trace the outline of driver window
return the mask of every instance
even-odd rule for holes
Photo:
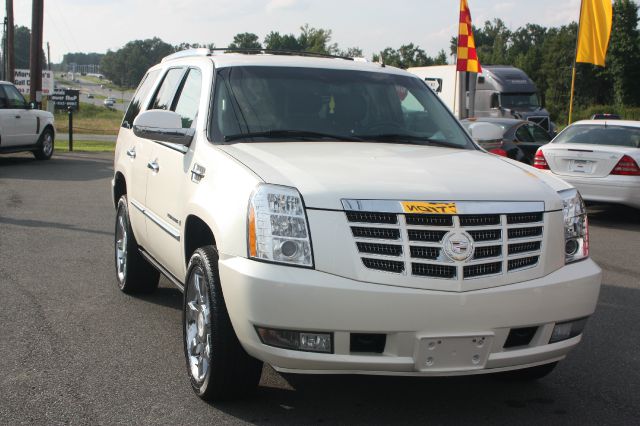
[[[25,108],[26,104],[24,97],[20,93],[14,86],[8,85],[3,85],[3,88],[6,94],[7,98],[7,108],[15,108],[13,109],[21,108],[19,109]]]
[[[529,125],[529,126],[535,142],[549,142],[551,139],[549,135],[545,130],[538,126],[533,124]]]
[[[492,93],[490,101],[490,108],[495,109],[499,108],[500,105],[499,100],[499,94],[497,93]]]
[[[4,90],[2,86],[0,86],[0,109],[6,109],[8,106],[7,98]]]

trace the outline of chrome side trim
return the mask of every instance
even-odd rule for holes
[[[180,232],[165,222],[152,212],[145,208],[142,204],[132,198],[130,201],[133,206],[141,212],[148,218],[171,236],[178,241],[180,241]]]
[[[545,212],[545,203],[541,201],[465,201],[439,200],[427,200],[431,202],[456,203],[457,215],[472,214],[503,214],[524,213]],[[404,213],[401,200],[369,200],[341,199],[344,210],[351,211],[375,212],[386,213],[394,213],[399,214]],[[418,200],[404,200],[407,201],[420,201]]]
[[[139,251],[141,255],[170,281],[182,292],[184,292],[184,285],[165,268],[148,253],[144,249],[140,248]]]

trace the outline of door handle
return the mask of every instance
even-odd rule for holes
[[[135,147],[132,148],[126,151],[126,155],[132,159],[134,159],[136,158],[136,154]]]
[[[149,162],[147,165],[147,167],[155,173],[157,173],[159,170],[159,165],[156,160]]]

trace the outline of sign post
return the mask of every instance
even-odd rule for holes
[[[67,110],[68,110],[68,123],[69,151],[72,152],[73,150],[73,109],[70,105]]]

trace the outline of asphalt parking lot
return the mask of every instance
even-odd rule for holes
[[[0,424],[104,424],[123,423],[184,424],[188,423],[329,424],[388,424],[393,423],[452,424],[638,424],[640,416],[640,211],[619,207],[591,206],[590,211],[592,257],[604,268],[604,283],[596,313],[589,321],[582,345],[548,377],[532,385],[504,382],[486,376],[428,379],[345,376],[281,376],[266,366],[257,396],[246,401],[206,404],[193,395],[186,374],[181,343],[181,294],[163,278],[160,290],[148,297],[129,297],[116,288],[113,264],[113,223],[115,214],[109,195],[113,154],[56,154],[50,162],[36,162],[28,153],[0,157]]]

